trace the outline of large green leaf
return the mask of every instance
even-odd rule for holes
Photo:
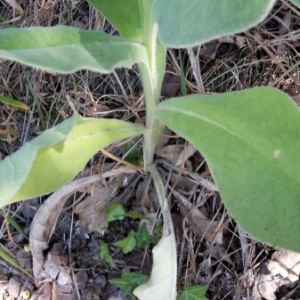
[[[112,143],[131,136],[143,133],[144,128],[138,125],[116,120],[85,118],[76,115],[56,126],[51,129],[46,131],[38,137],[25,145],[19,150],[10,156],[6,157],[0,164],[0,207],[19,200],[23,200],[52,192],[64,184],[72,180],[85,165],[90,158],[98,151]]]
[[[257,238],[267,243],[300,252],[300,241],[299,236],[300,224],[300,116],[298,107],[287,95],[273,88],[262,87],[241,91],[209,96],[194,95],[166,101],[160,104],[156,112],[157,117],[170,128],[191,142],[203,154],[206,159],[224,202],[232,215],[241,226]]]
[[[102,14],[106,17],[109,21],[119,32],[123,36],[129,39],[141,42],[143,41],[143,30],[140,9],[139,4],[139,0],[91,0],[87,1],[92,5]]]
[[[192,46],[220,37],[224,35],[231,34],[243,31],[257,24],[264,19],[276,0],[253,0],[249,1],[233,0],[191,0],[187,1],[177,0],[155,0],[153,6],[153,21],[158,23],[159,27],[159,36],[161,40],[165,45],[176,48]]]
[[[89,31],[63,26],[58,26],[49,28],[35,27],[22,29],[16,28],[0,29],[0,57],[3,58],[17,61],[31,66],[54,72],[65,73],[71,73],[81,69],[86,69],[103,73],[110,73],[114,68],[123,67],[130,67],[135,63],[146,62],[146,50],[141,44],[133,42],[118,36],[111,36],[102,32],[96,31]]]
[[[290,0],[294,5],[300,8],[300,0]]]

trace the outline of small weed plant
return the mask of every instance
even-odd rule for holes
[[[53,192],[72,180],[84,167],[90,158],[100,150],[115,142],[143,134],[143,164],[145,170],[151,173],[158,195],[164,220],[162,238],[153,250],[154,266],[149,280],[133,292],[139,299],[152,299],[164,290],[166,294],[159,294],[158,299],[176,299],[176,248],[173,228],[165,195],[165,190],[153,160],[156,145],[164,127],[168,127],[196,147],[206,159],[215,183],[225,205],[238,224],[257,239],[275,246],[300,252],[300,240],[298,236],[300,228],[300,118],[299,109],[289,96],[278,90],[270,87],[257,87],[245,90],[212,95],[196,94],[179,97],[160,102],[160,93],[166,65],[166,47],[177,48],[190,48],[222,36],[236,33],[250,28],[264,19],[274,4],[276,0],[253,0],[249,1],[233,0],[126,0],[89,0],[88,2],[116,28],[121,36],[112,36],[103,32],[83,30],[64,26],[25,28],[6,28],[0,30],[0,57],[54,73],[70,73],[83,69],[107,74],[120,67],[130,68],[134,63],[138,65],[145,96],[146,114],[145,124],[135,124],[113,119],[85,118],[75,115],[43,133],[0,163],[0,205],[4,206],[16,201],[28,199]],[[164,272],[157,270],[163,262]],[[158,284],[164,284],[164,289],[158,288]],[[294,5],[300,3],[293,0]]]

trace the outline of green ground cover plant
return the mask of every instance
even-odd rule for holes
[[[119,67],[131,67],[134,63],[138,64],[145,95],[146,113],[146,124],[135,124],[118,120],[86,118],[75,115],[45,132],[12,155],[0,162],[0,206],[53,192],[72,180],[96,152],[117,141],[139,135],[144,136],[143,159],[144,169],[152,174],[159,198],[164,220],[163,236],[154,253],[154,267],[150,280],[136,290],[135,294],[142,299],[148,299],[142,288],[155,289],[155,267],[160,264],[155,260],[164,252],[169,252],[170,265],[176,264],[175,240],[163,185],[153,161],[155,149],[163,128],[167,126],[195,146],[205,158],[226,207],[240,226],[259,240],[275,246],[300,252],[300,241],[297,237],[300,227],[300,160],[298,155],[300,148],[300,118],[299,109],[289,96],[274,88],[262,87],[214,95],[188,95],[160,102],[160,94],[166,63],[166,48],[192,47],[222,36],[244,31],[263,20],[274,4],[276,0],[255,0],[251,1],[229,0],[193,0],[186,2],[178,0],[131,0],[125,1],[109,0],[88,0],[116,29],[121,36],[112,36],[102,32],[84,30],[63,26],[44,28],[39,27],[22,29],[8,28],[0,30],[0,57],[55,73],[71,73],[82,69],[108,73]],[[171,299],[175,298],[174,284],[176,273],[165,283]]]

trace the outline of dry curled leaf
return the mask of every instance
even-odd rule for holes
[[[183,215],[188,221],[189,225],[191,225],[197,234],[204,237],[207,242],[215,242],[219,244],[223,244],[223,232],[220,228],[220,224],[221,222],[209,220],[199,209],[195,207],[183,196],[179,193],[175,191],[172,192],[178,201],[180,206],[180,209]]]
[[[176,243],[173,225],[167,199],[164,199],[162,206],[162,213],[164,222],[163,227],[163,235],[160,241],[152,250],[153,256],[153,265],[150,278],[147,282],[141,285],[134,290],[134,295],[138,297],[141,300],[146,300],[159,299],[164,300],[176,298],[176,286],[177,266]],[[159,187],[163,190],[159,192],[162,196],[164,192],[163,187]]]
[[[117,191],[120,187],[122,183],[121,180],[115,180],[110,183],[104,186],[100,181],[94,184],[92,189],[91,196],[89,196],[81,202],[76,206],[74,212],[79,215],[79,219],[78,223],[83,230],[89,232],[97,231],[102,234],[108,225],[106,220],[106,216],[107,206],[109,205],[110,201],[115,195]]]
[[[158,151],[166,145],[169,141],[171,134],[172,136],[172,132],[169,128],[165,127],[163,130],[161,135],[158,141],[155,152]]]
[[[94,182],[98,179],[98,175],[96,175],[85,178],[76,180],[66,185],[51,195],[40,208],[36,214],[32,222],[30,234],[30,246],[32,254],[33,260],[33,273],[35,278],[38,277],[42,269],[44,262],[44,258],[43,251],[48,248],[48,243],[55,229],[56,223],[62,209],[68,196],[77,191]]]
[[[175,162],[174,163],[175,166],[179,166],[183,163],[198,150],[192,145],[190,144],[186,145],[182,144],[180,145],[168,145],[160,149],[156,149],[156,154],[166,159],[171,162]]]
[[[148,213],[152,213],[155,211],[153,207],[153,203],[150,198],[149,196],[149,192],[150,188],[151,179],[150,177],[145,180],[140,182],[136,190],[136,198],[139,202],[143,211],[144,214]]]
[[[227,43],[234,44],[240,48],[244,46],[246,43],[246,38],[244,36],[240,36],[236,35],[234,36],[225,36],[218,39],[218,42],[221,43]]]
[[[284,278],[287,278],[292,282],[299,280],[300,270],[300,254],[290,251],[285,250],[282,250],[274,252],[269,263],[268,264],[268,268],[272,275],[280,275]]]
[[[43,278],[52,278],[50,279],[56,280],[59,285],[71,285],[72,283],[70,272],[66,267],[67,267],[67,261],[66,257],[63,256],[62,249],[60,244],[55,244],[49,253],[48,252],[47,258],[44,264],[42,272],[40,273],[40,277]]]
[[[76,191],[85,189],[88,186],[94,183],[100,178],[97,174],[89,177],[78,179],[66,185],[51,195],[40,208],[36,214],[31,224],[30,239],[30,246],[32,254],[33,264],[33,273],[35,278],[37,278],[41,272],[44,262],[44,256],[43,251],[48,248],[48,243],[54,231],[59,216],[67,198]],[[124,173],[132,173],[132,170],[127,167],[120,167],[120,168],[103,173],[101,178],[107,178],[114,175]]]

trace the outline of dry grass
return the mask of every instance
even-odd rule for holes
[[[144,115],[143,93],[136,66],[131,70],[120,69],[106,76],[88,71],[82,71],[69,75],[50,74],[12,62],[4,61],[0,63],[0,93],[4,95],[24,102],[31,108],[30,112],[20,112],[8,106],[0,105],[0,151],[3,157],[14,152],[27,141],[32,139],[44,130],[53,126],[76,112],[86,116],[117,118],[142,123]],[[263,85],[274,86],[290,94],[300,104],[299,75],[299,11],[284,0],[278,2],[272,12],[262,24],[230,40],[220,42],[215,41],[193,50],[199,63],[199,68],[191,67],[188,51],[182,52],[188,92],[193,93],[199,90],[194,74],[201,70],[201,80],[206,93],[219,93]],[[179,289],[188,284],[209,284],[209,299],[251,299],[251,286],[261,262],[269,257],[271,251],[268,247],[257,242],[243,232],[229,216],[217,193],[204,187],[193,179],[193,174],[198,174],[208,181],[212,181],[209,171],[201,155],[197,153],[176,172],[161,160],[164,174],[172,174],[178,179],[169,181],[167,175],[165,179],[171,190],[179,190],[177,183],[183,177],[188,177],[194,192],[188,195],[189,200],[204,213],[212,222],[216,220],[220,222],[220,228],[224,233],[224,242],[222,246],[206,241],[181,217],[178,227],[179,237],[179,262],[178,279]],[[116,34],[113,28],[84,1],[46,1],[19,0],[22,10],[3,0],[0,4],[0,29],[9,26],[20,27],[65,25],[88,29],[100,29],[112,34]],[[178,79],[180,75],[180,64],[177,51],[169,50],[167,73],[175,78],[174,94],[180,93],[180,85]],[[13,205],[6,210],[28,230],[32,214],[28,218],[20,211],[26,207],[37,207],[35,201],[30,203]],[[100,153],[92,159],[85,173],[97,172],[113,160]],[[3,223],[1,233],[1,243],[6,245],[14,241]],[[170,191],[170,196],[174,205],[171,211],[180,216],[178,204]],[[116,144],[106,150],[115,155],[121,155]],[[169,139],[169,144],[182,144],[182,139]]]

